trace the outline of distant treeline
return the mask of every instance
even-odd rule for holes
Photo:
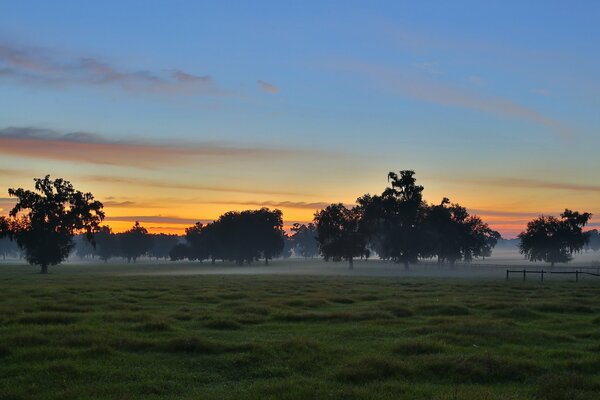
[[[352,269],[354,257],[368,258],[374,255],[408,266],[423,259],[436,259],[441,263],[469,262],[473,259],[489,257],[502,236],[477,216],[469,214],[466,208],[445,198],[435,205],[423,200],[423,186],[417,185],[413,170],[388,173],[389,186],[379,195],[365,194],[357,199],[354,207],[336,202],[316,212],[312,223],[294,225],[289,233],[285,232],[282,211],[267,209],[227,212],[209,224],[197,223],[186,229],[185,236],[150,233],[137,222],[131,229],[121,233],[113,233],[110,227],[101,224],[105,216],[102,203],[94,199],[93,194],[79,192],[67,181],[61,179],[51,180],[49,176],[35,180],[35,191],[9,188],[9,195],[18,199],[7,217],[0,217],[0,256],[21,254],[29,263],[41,266],[42,273],[47,273],[48,266],[58,264],[74,253],[80,257],[96,257],[105,261],[117,256],[135,262],[140,256],[176,260],[212,261],[221,260],[240,264],[288,256],[313,257],[320,254],[327,261],[347,260]],[[531,261],[568,262],[574,253],[588,247],[596,251],[600,248],[600,236],[597,231],[582,232],[592,214],[567,210],[558,217],[541,216],[529,222],[526,230],[518,236],[518,250]]]
[[[320,255],[314,224],[295,224],[290,235],[283,230],[283,223],[280,211],[264,209],[226,213],[217,220],[208,224],[197,223],[187,229],[184,236],[169,234],[151,234],[137,222],[129,231],[114,234],[108,226],[103,226],[94,236],[93,242],[88,242],[84,236],[79,235],[74,238],[74,250],[72,255],[82,259],[98,259],[106,262],[112,258],[121,258],[131,262],[143,257],[159,259],[202,261],[209,260],[214,263],[218,260],[234,262],[238,264],[249,263],[263,259],[267,264],[269,259],[296,257],[312,258]]]

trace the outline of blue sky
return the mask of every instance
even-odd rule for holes
[[[339,201],[351,202],[362,193],[382,191],[388,170],[413,169],[426,188],[426,198],[435,203],[444,195],[487,217],[500,229],[513,235],[531,214],[559,212],[566,207],[600,213],[599,150],[600,140],[600,29],[597,23],[600,3],[594,1],[494,2],[467,1],[441,2],[242,2],[142,1],[64,2],[0,1],[0,184],[25,186],[35,174],[56,173],[103,196],[115,198],[111,213],[120,217],[168,216],[176,227],[177,218],[213,218],[226,209],[264,204],[281,204],[288,219],[310,219],[313,210],[303,204]],[[65,141],[93,154],[89,161],[60,150]],[[105,146],[118,148],[109,154],[110,163],[97,161],[107,155]],[[168,147],[164,157],[148,148]],[[128,183],[108,185],[112,176]],[[194,185],[195,189],[181,189],[182,183]],[[260,186],[262,194],[247,190]]]

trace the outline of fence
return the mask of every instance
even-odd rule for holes
[[[589,275],[593,276],[600,277],[600,274],[586,271],[574,270],[576,271],[555,271],[533,270],[525,270],[527,269],[519,270],[514,270],[506,269],[506,280],[508,281],[511,273],[523,274],[522,275],[525,282],[527,274],[539,274],[542,282],[544,281],[544,274],[575,274],[575,281],[578,282],[580,275]]]

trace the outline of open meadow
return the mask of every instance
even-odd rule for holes
[[[66,265],[53,268],[48,276],[37,275],[34,267],[0,264],[0,399],[46,398],[125,399],[335,399],[600,399],[600,281],[591,277],[576,283],[564,276],[541,283],[534,279],[505,281],[502,270],[472,278],[380,274],[376,276],[360,273],[370,264],[357,263],[353,274],[275,273],[289,262],[277,261],[260,273],[240,274],[241,267],[222,267],[225,274],[193,274],[188,271],[212,271],[215,267],[186,264],[116,265]],[[347,271],[345,263],[328,264],[329,270]],[[305,268],[326,268],[316,261]],[[403,266],[386,264],[386,270]],[[179,268],[180,273],[168,275]]]

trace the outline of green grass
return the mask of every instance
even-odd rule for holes
[[[33,275],[31,267],[1,267],[0,272],[0,399],[113,399],[443,399],[599,399],[600,391],[600,281],[571,282],[559,281],[545,283],[493,280],[283,276],[123,276],[103,273],[101,267],[61,268],[47,276]]]

